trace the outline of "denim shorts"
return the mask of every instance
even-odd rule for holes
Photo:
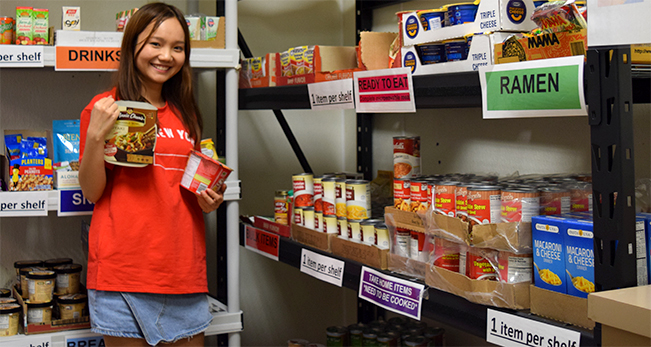
[[[144,338],[148,344],[153,346],[161,342],[171,343],[184,338],[189,338],[206,330],[212,319],[206,294],[165,294],[131,293],[94,290],[88,290],[89,309],[92,332],[108,336],[134,338]]]

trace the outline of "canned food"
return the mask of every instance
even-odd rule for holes
[[[499,186],[485,185],[473,186],[467,188],[467,206],[468,218],[471,225],[481,224],[498,223],[501,217],[501,192]]]
[[[466,183],[462,183],[457,186],[455,192],[455,211],[456,217],[464,221],[468,221],[467,200],[468,191],[467,189],[470,184]]]
[[[365,244],[372,245],[376,245],[376,238],[375,225],[383,222],[378,219],[369,219],[367,220],[363,220],[360,225],[361,229],[361,241]]]
[[[565,214],[570,212],[571,196],[569,190],[561,187],[541,187],[540,190],[541,197],[540,202],[542,215],[556,215]]]
[[[370,218],[371,210],[371,194],[369,181],[365,180],[348,180],[346,183],[346,199],[347,219],[366,219]]]
[[[497,280],[497,274],[495,269],[489,260],[491,258],[496,258],[497,251],[484,249],[470,248],[467,253],[466,260],[467,260],[466,269],[466,276],[472,279],[485,280]]]
[[[322,204],[323,193],[322,180],[325,176],[316,176],[318,177],[314,177],[313,181],[314,187],[314,202],[315,212],[323,212],[323,202]]]
[[[336,190],[335,185],[336,177],[328,177],[321,180],[322,188],[322,205],[323,205],[322,209],[324,216],[329,215],[336,216]]]
[[[411,238],[411,234],[410,230],[398,227],[396,227],[395,246],[395,254],[406,258],[410,258]]]
[[[347,223],[348,239],[351,241],[358,242],[362,242],[361,222],[364,220],[348,220]]]
[[[12,297],[11,296],[11,290],[10,290],[6,288],[0,288],[0,298]]]
[[[570,212],[592,212],[592,184],[585,182],[578,182],[570,187],[570,193]]]
[[[313,174],[309,173],[300,173],[292,176],[293,187],[294,197],[294,207],[304,207],[313,206],[314,202],[313,200],[314,196]]]
[[[456,214],[456,186],[461,182],[455,181],[440,181],[435,186],[435,190],[434,194],[435,198],[435,202],[434,211],[439,214],[454,217]]]
[[[321,212],[315,212],[315,220],[314,222],[315,226],[315,230],[319,232],[324,232],[324,226],[323,213]]]
[[[326,329],[326,335],[327,339],[326,343],[328,347],[332,346],[335,347],[343,347],[348,345],[348,331],[347,327],[343,326],[332,326],[327,328]]]
[[[362,347],[363,345],[363,329],[364,329],[363,325],[359,324],[353,324],[348,326],[349,334],[349,345],[352,347]]]
[[[301,207],[294,207],[293,212],[293,220],[295,225],[303,226],[304,224],[303,212],[303,208]]]
[[[420,136],[414,136],[410,137],[404,136],[398,136],[393,138],[393,151],[394,173],[394,178],[410,178],[420,176],[421,173],[420,168]]]
[[[390,249],[390,237],[388,229],[385,223],[377,223],[379,224],[375,224],[375,242],[376,246],[380,249]]]
[[[423,262],[427,262],[429,259],[429,253],[425,246],[425,234],[421,232],[411,231],[410,233],[411,238],[410,243],[410,258]]]
[[[324,215],[323,218],[323,232],[330,234],[338,234],[338,232],[337,217],[333,215]]]
[[[413,179],[410,183],[410,209],[412,212],[425,211],[429,208],[429,202],[428,197],[429,185],[427,180],[421,179]]]
[[[343,217],[336,217],[337,219],[337,232],[339,237],[345,239],[349,239],[348,222],[347,218]]]
[[[533,274],[532,271],[532,265],[533,261],[532,254],[519,254],[503,251],[498,251],[498,259],[499,279],[501,282],[510,283],[531,282]]]
[[[14,35],[14,21],[12,17],[0,17],[0,44],[12,44]]]
[[[315,214],[313,205],[308,207],[304,207],[303,210],[303,226],[310,229],[315,229]]]
[[[438,327],[429,327],[425,329],[424,336],[429,339],[429,347],[441,347],[445,346],[445,329]]]
[[[285,190],[276,190],[274,197],[274,218],[275,222],[280,224],[287,225],[288,223],[288,211],[289,213],[288,204],[288,192]]]
[[[501,222],[531,222],[531,217],[536,216],[540,214],[540,193],[537,188],[513,187],[502,188],[501,195]]]
[[[410,211],[410,194],[411,196],[410,180],[406,178],[394,178],[394,207],[399,210],[406,211]]]
[[[338,178],[335,181],[335,213],[337,217],[347,217],[346,193],[346,180]]]
[[[434,265],[454,272],[459,272],[460,266],[460,245],[450,241],[436,237],[438,238],[434,238]]]

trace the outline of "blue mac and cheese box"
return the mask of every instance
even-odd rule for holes
[[[636,238],[638,241],[637,249],[638,273],[638,285],[642,285],[643,279],[640,279],[642,257],[640,256],[640,252],[644,251],[644,257],[646,268],[646,284],[651,283],[651,213],[638,213],[636,216]],[[644,249],[640,243],[639,238],[642,238],[644,242]]]
[[[565,279],[565,255],[563,234],[565,233],[565,218],[558,216],[533,216],[532,221],[533,255],[534,265],[534,285],[540,288],[565,294],[567,293]]]
[[[566,226],[564,234],[565,254],[565,277],[567,290],[567,294],[579,297],[587,298],[588,293],[594,292],[595,288],[594,283],[594,262],[593,225],[592,221],[580,220],[568,220],[564,222]]]

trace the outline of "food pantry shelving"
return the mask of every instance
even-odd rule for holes
[[[193,68],[216,70],[223,79],[217,83],[224,83],[217,90],[223,94],[224,105],[217,105],[225,109],[218,111],[218,116],[223,118],[223,124],[218,125],[225,135],[225,144],[218,148],[227,157],[227,165],[236,171],[229,177],[229,188],[225,194],[225,208],[220,208],[218,224],[226,220],[226,228],[217,231],[218,251],[229,250],[221,253],[218,267],[224,268],[218,273],[219,279],[218,300],[210,298],[213,321],[206,334],[227,337],[229,346],[239,346],[242,327],[242,313],[239,300],[239,270],[238,223],[240,192],[238,177],[237,104],[238,83],[236,70],[239,66],[239,50],[237,46],[237,2],[234,0],[218,1],[217,8],[218,14],[230,19],[226,23],[226,49],[197,48],[192,50],[190,63]],[[0,73],[4,73],[4,77],[21,76],[20,81],[12,81],[12,85],[3,85],[2,109],[0,116],[3,120],[3,129],[10,129],[19,126],[23,128],[47,128],[51,125],[36,117],[24,117],[21,111],[27,109],[24,114],[48,114],[49,104],[37,98],[35,103],[25,103],[25,99],[15,99],[12,89],[22,87],[39,96],[50,96],[43,99],[64,100],[75,98],[65,94],[77,91],[94,92],[83,89],[84,82],[92,83],[105,82],[105,73],[87,73],[53,72],[52,67],[56,66],[55,55],[56,47],[47,46],[43,48],[42,61],[44,68],[13,68],[4,69],[0,63]],[[0,337],[0,346],[26,346],[35,345],[64,346],[69,339],[85,338],[94,335],[86,329],[43,334]],[[40,196],[41,192],[34,192],[34,194],[47,199],[50,212],[57,209],[60,191],[52,191]],[[76,105],[81,108],[88,99],[85,95],[82,101],[76,101]],[[214,222],[209,222],[207,226],[213,233],[215,228]],[[13,192],[2,192],[0,196],[0,201]],[[29,84],[30,78],[38,79],[38,84]],[[61,86],[71,82],[78,83],[61,89]],[[12,264],[3,264],[3,268],[10,269]],[[0,55],[7,46],[0,45]],[[67,113],[66,118],[75,118]],[[77,116],[79,111],[72,107]]]

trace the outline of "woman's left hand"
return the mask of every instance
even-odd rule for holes
[[[205,213],[209,213],[217,209],[221,204],[224,200],[223,194],[226,188],[225,182],[221,187],[219,191],[215,191],[212,189],[207,189],[201,192],[197,197],[198,202],[201,208]]]

